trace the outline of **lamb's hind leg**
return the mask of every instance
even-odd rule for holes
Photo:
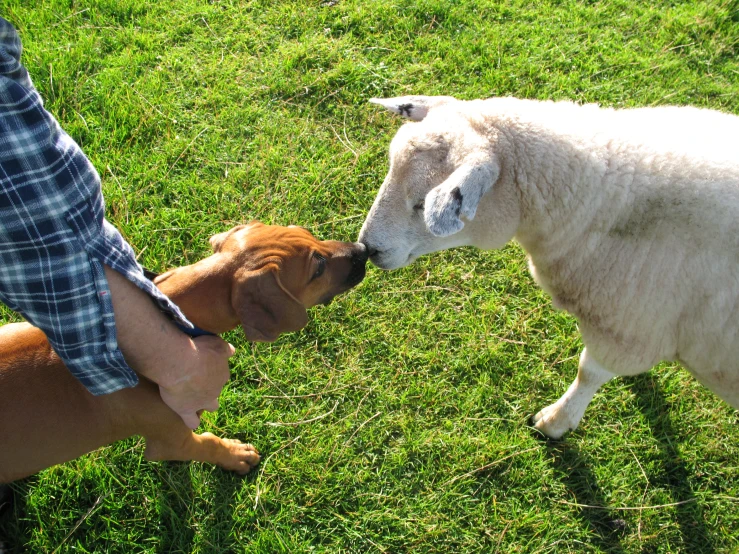
[[[235,439],[222,439],[210,433],[195,434],[180,420],[175,430],[172,426],[163,427],[171,432],[164,434],[157,433],[145,437],[147,443],[145,455],[148,460],[190,461],[191,460],[211,463],[243,475],[247,473],[259,463],[260,459],[259,453],[251,444],[247,444]]]
[[[531,418],[534,427],[552,439],[557,439],[567,432],[576,429],[587,407],[598,389],[616,375],[604,368],[589,356],[586,347],[580,357],[578,375],[564,395],[555,403],[543,409]]]

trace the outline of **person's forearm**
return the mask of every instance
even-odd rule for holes
[[[228,358],[234,353],[234,347],[216,336],[204,336],[192,339],[183,333],[154,305],[149,296],[114,270],[106,266],[105,271],[112,298],[119,347],[126,361],[134,371],[159,385],[162,399],[168,406],[181,416],[186,425],[194,429],[199,425],[199,414],[201,410],[215,411],[218,407],[218,397],[223,386],[229,378]]]
[[[194,345],[190,338],[179,330],[165,314],[159,310],[149,296],[116,271],[105,265],[105,272],[111,292],[115,316],[118,345],[126,361],[137,373],[167,389],[186,377],[181,374],[182,368],[179,362],[180,355],[187,356],[189,350],[194,354]]]

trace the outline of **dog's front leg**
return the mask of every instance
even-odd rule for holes
[[[543,409],[532,418],[534,427],[550,438],[557,439],[567,432],[576,429],[587,407],[598,389],[615,375],[604,368],[589,356],[586,347],[581,353],[577,377],[563,396],[555,403]]]
[[[145,452],[145,457],[151,461],[200,461],[214,464],[226,469],[243,475],[247,473],[260,462],[259,453],[251,444],[247,444],[235,439],[222,439],[210,433],[195,434],[183,424],[182,433],[178,433],[174,436],[166,436],[146,437],[147,446]]]
[[[145,457],[151,461],[198,461],[210,463],[240,474],[245,474],[258,464],[260,460],[259,453],[253,446],[234,439],[222,439],[210,433],[195,434],[187,427],[179,416],[161,401],[156,387],[137,387],[134,391],[141,388],[140,395],[146,395],[147,402],[139,399],[137,403],[145,408],[133,433],[143,435],[146,441]]]

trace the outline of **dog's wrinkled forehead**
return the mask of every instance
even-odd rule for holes
[[[285,269],[289,267],[296,271],[308,271],[307,261],[316,253],[329,256],[327,243],[318,240],[306,229],[295,226],[288,227],[268,225],[255,221],[245,225],[241,225],[223,233],[211,237],[210,242],[215,254],[228,255],[231,262],[247,270],[256,270],[270,265]]]
[[[266,225],[258,221],[253,221],[245,225],[239,225],[223,233],[215,235],[210,238],[210,243],[215,253],[224,251],[247,252],[253,255],[261,251],[277,254],[281,253],[290,254],[296,254],[300,251],[309,251],[316,248],[320,248],[320,241],[313,236],[309,231],[301,227],[295,226],[286,227]]]

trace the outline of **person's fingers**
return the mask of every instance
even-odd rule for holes
[[[190,412],[182,414],[183,413],[179,414],[182,418],[184,422],[189,428],[194,430],[198,427],[200,423],[200,419],[195,412],[190,411]]]
[[[214,412],[218,410],[219,406],[219,402],[217,398],[207,402],[203,405],[203,409],[204,409],[210,412]]]
[[[203,348],[203,347],[211,349],[215,352],[230,357],[235,353],[235,347],[218,336],[212,336],[206,335],[193,338],[193,340],[198,348]]]
[[[192,339],[197,351],[197,365],[191,367],[186,378],[181,380],[172,387],[166,389],[160,386],[160,391],[163,401],[182,418],[184,422],[189,428],[194,429],[198,427],[200,423],[199,414],[194,410],[216,412],[219,407],[218,395],[230,377],[229,365],[227,359],[234,354],[235,349],[231,344],[216,336],[203,336]]]
[[[183,408],[182,398],[172,394],[168,391],[160,387],[160,395],[165,404],[182,418],[183,422],[191,429],[195,429],[199,426],[200,420],[199,414],[188,408]]]

